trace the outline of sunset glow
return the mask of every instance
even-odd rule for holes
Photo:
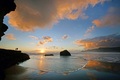
[[[46,50],[42,49],[41,48],[40,53],[45,53],[45,51]]]
[[[13,49],[18,48],[24,52],[32,53],[36,52],[40,53],[51,52],[59,52],[63,50],[67,49],[74,53],[79,52],[86,49],[92,49],[102,47],[118,47],[120,44],[120,4],[119,6],[120,0],[63,0],[52,0],[48,1],[44,0],[37,0],[33,3],[32,0],[15,0],[16,6],[17,4],[16,10],[11,12],[4,17],[4,23],[9,27],[2,39],[0,43],[0,48]]]
[[[120,0],[0,0],[0,58],[0,80],[57,80],[114,80],[120,80]]]

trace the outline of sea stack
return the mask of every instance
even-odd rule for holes
[[[67,50],[62,51],[60,52],[60,56],[71,56],[70,52]]]

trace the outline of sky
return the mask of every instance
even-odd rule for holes
[[[91,49],[102,47],[118,47],[120,44],[120,4],[119,6],[120,0],[33,0],[15,0],[16,6],[17,4],[16,10],[11,12],[4,17],[4,22],[9,28],[5,33],[6,35],[2,37],[2,39],[0,42],[0,48],[10,49],[14,49],[17,48],[23,52],[33,53],[54,52],[59,52],[62,50],[66,49],[72,52],[76,53],[82,51],[82,50]]]

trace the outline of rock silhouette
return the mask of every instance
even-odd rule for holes
[[[30,56],[24,53],[21,53],[21,51],[9,50],[4,49],[0,49],[0,80],[4,80],[5,77],[4,70],[12,66],[20,63],[31,58],[28,57]]]
[[[0,49],[0,80],[4,80],[5,79],[5,75],[4,70],[12,66],[20,63],[31,58],[28,57],[30,56],[24,53],[20,53],[22,52],[17,50],[19,49],[15,50],[17,51],[13,50]],[[10,12],[15,10],[16,8],[16,3],[15,5],[14,0],[0,0],[0,39],[1,41],[1,37],[5,34],[4,33],[8,28],[3,22],[4,16]]]
[[[14,11],[16,7],[15,2],[14,4],[14,0],[0,0],[0,39],[1,41],[1,37],[5,34],[4,33],[8,28],[3,22],[4,16],[11,11]]]
[[[55,56],[52,54],[46,54],[43,56]]]
[[[60,52],[60,56],[71,56],[70,52],[69,52],[66,50]]]

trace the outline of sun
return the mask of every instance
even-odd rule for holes
[[[45,51],[46,50],[42,49],[41,48],[40,53],[45,53]]]

